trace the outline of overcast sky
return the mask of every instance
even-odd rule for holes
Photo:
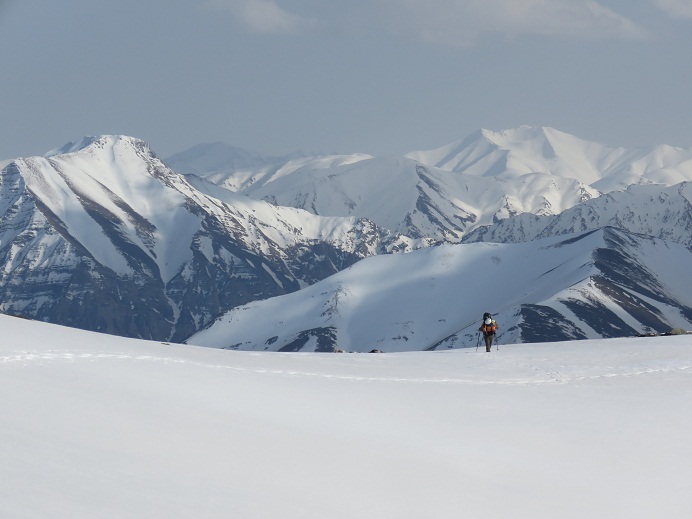
[[[482,128],[498,130],[525,125],[549,126],[606,145],[634,147],[661,143],[692,147],[692,0],[4,0],[0,0],[0,159],[39,154],[86,135],[124,134],[146,139],[162,158],[200,143],[220,141],[253,151],[282,154],[298,150],[353,152],[387,155],[440,147]]]

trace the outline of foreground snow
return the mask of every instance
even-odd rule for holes
[[[236,352],[122,339],[0,316],[0,455],[3,461],[0,517],[80,517],[397,518],[688,517],[692,506],[692,443],[688,440],[692,425],[692,336],[502,346],[491,354],[471,350],[389,354],[286,354]]]

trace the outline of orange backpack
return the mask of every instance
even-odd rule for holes
[[[495,333],[497,329],[497,325],[494,319],[490,325],[486,325],[484,322],[482,326],[482,331],[487,334]]]

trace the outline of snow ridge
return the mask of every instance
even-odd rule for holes
[[[630,150],[609,147],[586,141],[551,128],[524,126],[499,132],[481,130],[464,139],[435,150],[412,152],[403,157],[334,156],[285,162],[268,168],[235,168],[227,164],[220,168],[196,169],[196,174],[234,191],[279,205],[302,208],[315,214],[331,216],[353,216],[370,219],[378,225],[410,237],[425,238],[433,242],[460,242],[467,232],[525,212],[540,215],[556,215],[580,203],[635,184],[655,184],[669,186],[685,181],[692,181],[692,150],[662,146]],[[185,161],[181,159],[179,166],[185,168]]]
[[[516,244],[481,243],[462,245],[446,245],[401,255],[371,257],[300,292],[235,308],[189,339],[190,344],[248,350],[305,351],[340,348],[349,351],[412,351],[476,346],[480,314],[489,309],[501,324],[499,341],[505,343],[614,337],[692,327],[692,284],[685,272],[692,259],[692,251],[680,245],[608,228],[596,231]],[[307,332],[317,340],[304,341]],[[332,329],[332,335],[317,332]]]
[[[2,170],[0,206],[5,215],[0,225],[0,256],[4,273],[0,283],[2,310],[98,330],[164,340],[175,337],[181,340],[224,310],[255,297],[278,295],[306,286],[353,263],[362,257],[393,249],[410,250],[416,243],[362,219],[316,216],[295,208],[282,208],[239,195],[192,177],[184,177],[164,165],[142,140],[123,136],[100,136],[70,144],[47,156],[16,159]],[[83,283],[69,284],[76,271],[83,272]],[[93,296],[104,308],[84,307]],[[114,318],[104,301],[119,307]],[[129,312],[137,307],[138,318]]]
[[[663,240],[662,251],[679,244],[689,248],[692,231],[690,197],[690,150],[663,146],[634,150],[604,147],[552,129],[525,127],[499,132],[484,130],[442,148],[401,157],[373,157],[365,155],[296,154],[288,157],[265,156],[218,144],[202,145],[166,161],[187,174],[176,172],[156,157],[145,141],[125,136],[85,137],[42,156],[13,160],[3,168],[0,180],[0,298],[0,310],[74,326],[137,337],[183,340],[232,308],[304,289],[373,255],[414,251],[439,244],[515,243],[587,232],[610,227]],[[537,298],[526,288],[516,299],[512,341],[551,339],[619,336],[647,329],[662,330],[676,322],[686,323],[688,302],[666,283],[660,283],[660,261],[652,254],[643,262],[625,250],[630,238],[617,238],[609,231],[606,245],[590,248],[591,259],[564,272],[554,291]],[[358,306],[359,290],[346,283],[317,307],[296,302],[296,308],[332,317],[323,321],[307,314],[296,315],[292,339],[285,329],[250,347],[332,351],[340,341],[356,349],[378,344],[382,337],[359,337],[357,347],[344,333],[344,323],[361,327],[350,313]],[[455,329],[417,342],[412,339],[421,325],[414,316],[397,321],[398,348],[455,346]],[[415,298],[404,289],[408,274],[393,263],[383,290]],[[637,276],[626,281],[610,259],[613,253],[631,264]],[[594,301],[618,315],[617,326],[601,323]],[[554,323],[547,330],[535,327],[538,321]],[[572,295],[548,300],[562,290]],[[583,273],[583,265],[594,265],[594,272]],[[644,307],[643,315],[634,315],[636,305]],[[225,346],[242,344],[219,339]]]

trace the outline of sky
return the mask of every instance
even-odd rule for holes
[[[463,138],[481,128],[500,130],[526,125],[550,127],[607,145],[633,147],[661,144],[692,147],[692,67],[688,66],[692,43],[692,0],[354,0],[328,3],[323,0],[83,0],[0,0],[0,160],[40,154],[87,135],[123,134],[145,139],[162,158],[201,143],[220,142],[253,151],[278,155],[299,151],[366,153],[382,156],[435,148]]]

